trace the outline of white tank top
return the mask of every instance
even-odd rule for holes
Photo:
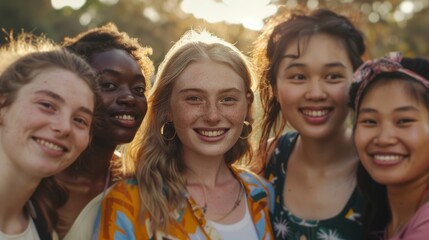
[[[31,217],[27,228],[24,232],[17,234],[12,235],[4,234],[4,233],[0,231],[0,240],[40,240],[37,230]]]
[[[222,237],[222,239],[227,240],[235,240],[239,239],[254,240],[258,240],[258,236],[247,205],[247,197],[245,193],[244,203],[246,204],[245,209],[246,209],[244,217],[236,223],[232,224],[227,224],[227,225],[214,222],[209,220],[209,222],[218,232]]]

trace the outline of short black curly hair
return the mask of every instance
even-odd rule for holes
[[[89,63],[93,54],[113,49],[121,49],[127,52],[136,60],[143,72],[146,80],[146,86],[150,86],[150,80],[154,72],[154,66],[149,57],[152,53],[152,48],[148,47],[143,47],[136,38],[132,38],[125,32],[120,32],[115,24],[110,22],[100,27],[91,29],[81,33],[74,37],[65,37],[62,46],[84,58]]]

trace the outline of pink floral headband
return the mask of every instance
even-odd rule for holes
[[[353,83],[360,83],[355,98],[355,102],[354,107],[356,112],[358,111],[358,107],[361,96],[363,92],[369,83],[378,75],[385,72],[401,72],[415,79],[421,83],[427,88],[429,89],[429,81],[425,78],[414,72],[403,67],[400,63],[402,59],[401,53],[397,52],[391,52],[386,56],[380,59],[371,60],[366,62],[359,67],[355,72],[353,78]]]

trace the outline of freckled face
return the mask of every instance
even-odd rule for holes
[[[279,63],[279,69],[277,74],[275,94],[279,102],[283,116],[293,128],[300,132],[301,136],[313,138],[325,138],[331,136],[339,131],[344,129],[346,120],[348,113],[348,91],[350,87],[353,73],[352,65],[343,44],[339,39],[323,34],[317,34],[311,36],[308,40],[308,45],[303,45],[304,39],[300,43],[300,56],[297,58],[292,56],[298,56],[298,44],[297,40],[285,49],[283,60]]]
[[[392,82],[373,86],[364,97],[362,100],[358,115],[354,138],[357,151],[364,166],[367,170],[374,180],[382,184],[392,185],[405,184],[417,181],[423,181],[426,185],[429,178],[429,149],[427,146],[429,142],[429,115],[428,110],[425,105],[418,101],[403,89],[407,88],[400,81],[388,80]]]
[[[183,152],[185,156],[217,156],[222,157],[228,150],[232,148],[239,138],[243,127],[243,122],[247,115],[249,104],[243,79],[228,66],[220,63],[209,60],[200,60],[189,65],[176,80],[173,89],[170,104],[170,119],[174,124],[178,137],[183,145]]]

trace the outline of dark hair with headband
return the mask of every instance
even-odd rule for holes
[[[273,93],[276,88],[276,79],[280,62],[284,57],[283,55],[286,48],[296,41],[298,41],[298,59],[304,50],[312,35],[317,34],[326,34],[342,41],[354,71],[363,63],[362,57],[365,51],[364,35],[361,31],[357,29],[349,19],[330,10],[326,9],[319,9],[309,13],[299,10],[291,11],[286,9],[286,11],[280,13],[268,21],[264,31],[255,43],[255,48],[253,52],[253,56],[255,64],[258,68],[258,75],[259,81],[258,85],[262,107],[265,111],[261,129],[261,137],[259,141],[259,146],[258,157],[261,161],[262,165],[266,165],[267,142],[273,132],[276,139],[280,136],[286,125],[286,120],[281,117],[281,110],[280,105]]]
[[[354,78],[354,82],[350,90],[350,99],[349,106],[355,110],[356,116],[359,114],[359,107],[367,92],[375,86],[379,86],[394,81],[400,81],[404,87],[403,89],[409,93],[409,96],[414,98],[425,105],[429,112],[429,60],[421,58],[403,58],[397,53],[391,53],[390,55],[378,60],[369,61],[363,64],[355,73]],[[384,230],[391,218],[389,205],[387,195],[386,186],[378,183],[373,180],[361,163],[359,163],[357,175],[358,186],[365,199],[363,212],[363,216],[364,239],[383,239]],[[354,126],[357,126],[355,121]]]

